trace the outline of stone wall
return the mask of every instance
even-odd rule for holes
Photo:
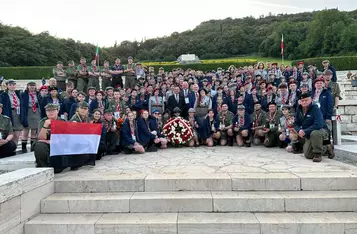
[[[40,213],[40,204],[41,200],[54,193],[54,174],[52,168],[27,168],[0,175],[0,233],[13,234],[24,234],[24,223]]]

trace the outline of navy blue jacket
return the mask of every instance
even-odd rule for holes
[[[251,117],[250,117],[251,115],[245,112],[244,119],[244,125],[238,129],[240,130],[238,131],[245,130],[250,130],[251,128]],[[238,124],[238,115],[235,115],[232,122],[233,124],[233,128],[235,128]]]
[[[21,109],[22,115],[20,116],[21,118],[21,122],[25,128],[28,127],[28,116],[29,102],[30,102],[29,98],[29,94],[28,90],[26,90],[22,93],[21,94]],[[40,108],[39,103],[36,103],[36,108]],[[38,93],[35,94],[38,96]]]
[[[72,97],[68,98],[66,98],[63,103],[63,112],[69,114],[72,106],[75,102],[76,104],[76,100]]]
[[[157,136],[161,138],[161,137],[165,137],[164,136],[161,132],[158,127],[157,120],[155,117],[150,117],[149,126],[149,127],[152,131],[156,131],[157,132]]]
[[[245,110],[248,114],[252,114],[254,110],[253,111],[254,107],[254,102],[252,97],[251,94],[247,94],[246,92],[244,101],[243,103],[246,109]]]
[[[95,100],[91,102],[89,109],[89,113],[92,114],[93,114],[94,110],[98,108],[99,106],[98,102],[99,101]],[[106,104],[105,100],[102,100],[103,107],[105,110]]]
[[[333,110],[333,97],[331,93],[328,89],[323,89],[323,90],[320,95],[319,100],[320,105],[320,109],[322,113],[324,121],[325,120],[332,120]],[[315,90],[312,93],[312,97],[314,96]]]
[[[234,114],[238,113],[237,112],[237,110],[238,98],[236,97],[235,96],[233,102],[231,97],[227,97],[228,110],[232,112]]]
[[[74,103],[73,103],[68,114],[69,114],[68,120],[69,119],[71,119],[76,112],[77,110],[77,106],[78,102]]]
[[[155,139],[156,137],[156,135],[152,134],[150,130],[149,132],[149,127],[146,122],[143,118],[137,118],[136,122],[137,124],[137,129],[138,133],[137,140],[140,144],[144,146],[148,144],[150,141]]]
[[[301,105],[298,106],[295,116],[294,127],[294,128],[298,133],[302,129],[305,133],[306,138],[309,138],[312,131],[316,130],[327,129],[327,126],[323,118],[320,108],[315,104],[311,104],[306,114],[304,116],[303,111]]]
[[[204,120],[202,124],[201,131],[200,130],[201,136],[200,134],[200,139],[205,140],[207,140],[213,134],[211,130],[212,130],[210,121],[208,115]],[[216,131],[219,131],[219,120],[215,117],[214,116],[213,122],[214,128],[215,126]]]
[[[134,145],[135,141],[132,138],[130,127],[129,121],[130,120],[126,119],[121,126],[121,132],[120,130],[121,135],[120,137],[121,145],[125,147],[129,146],[130,145]],[[136,129],[135,136],[137,136],[137,127]],[[136,125],[136,121],[134,119],[135,123]]]
[[[136,111],[140,111],[143,107],[141,100],[137,97],[135,103],[136,104],[132,104],[131,99],[133,98],[130,96],[126,104],[129,107]]]
[[[267,96],[265,95],[261,102],[262,108],[266,113],[268,110],[268,103],[269,105],[267,98]],[[272,102],[275,102],[276,96],[274,93],[272,96]]]
[[[12,124],[13,122],[13,120],[12,111],[10,98],[7,92],[8,91],[5,91],[1,93],[0,98],[0,103],[4,104],[3,105],[3,109],[2,114],[8,116],[11,120]],[[21,98],[21,91],[17,90],[15,92],[20,101],[20,106],[22,101]],[[20,107],[20,119],[22,119],[22,114],[23,116],[21,105]]]

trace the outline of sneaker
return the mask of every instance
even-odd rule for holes
[[[315,154],[313,158],[313,162],[321,162],[322,160],[322,158],[321,154]]]
[[[328,157],[329,159],[333,159],[335,157],[334,146],[333,144],[329,144],[328,146],[327,144],[327,151]]]

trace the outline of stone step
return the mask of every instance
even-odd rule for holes
[[[334,172],[316,172],[312,173],[304,172],[286,173],[288,172],[278,173],[237,173],[185,174],[158,174],[154,175],[130,174],[117,174],[113,175],[99,174],[93,177],[93,175],[86,177],[86,173],[80,176],[73,174],[55,178],[55,193],[100,193],[123,192],[139,192],[148,191],[152,192],[161,191],[294,191],[305,190],[309,191],[324,190],[357,190],[357,174],[353,171],[348,171],[342,172],[336,171]]]
[[[48,197],[41,202],[41,213],[137,213],[196,212],[342,212],[357,211],[357,191],[353,190],[351,191],[312,191],[278,192],[235,192],[231,191],[181,192],[147,192],[125,193],[82,193],[77,194],[73,193],[64,194],[58,193]]]
[[[107,234],[111,233],[120,234],[136,233],[145,234],[230,234],[262,234],[336,234],[340,233],[349,234],[353,234],[357,232],[357,213],[352,213],[346,212],[344,213],[179,213],[158,213],[100,214],[42,214],[36,217],[25,224],[24,231],[25,234],[37,234],[41,233],[46,234],[66,234],[70,233],[97,234]]]

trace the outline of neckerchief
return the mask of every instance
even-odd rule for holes
[[[15,92],[14,92],[11,94],[13,98],[13,104],[15,109],[19,107],[19,102],[18,104],[17,96]]]
[[[31,107],[33,112],[35,113],[37,109],[35,99],[34,93],[29,93],[29,94],[31,98]]]
[[[269,112],[269,123],[274,123],[274,121],[277,111],[275,111],[273,115]]]

